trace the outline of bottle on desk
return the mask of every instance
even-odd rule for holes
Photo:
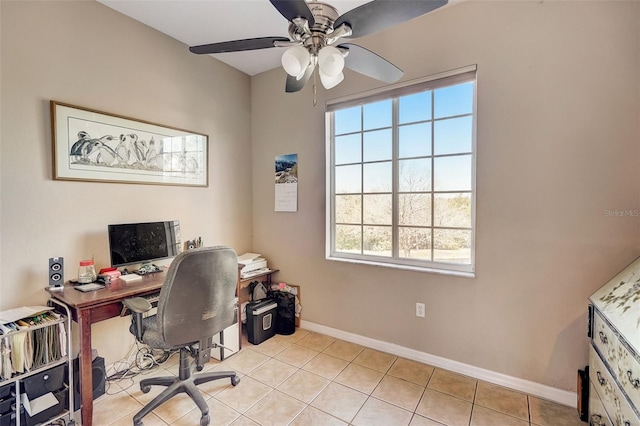
[[[93,260],[82,260],[79,267],[78,274],[78,283],[82,284],[87,283],[91,283],[95,281],[97,277],[94,262]]]

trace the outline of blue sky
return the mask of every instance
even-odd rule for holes
[[[472,116],[453,117],[473,112],[474,82],[469,82],[400,97],[398,103],[399,156],[401,171],[427,179],[418,190],[455,191],[471,191],[471,155],[444,157],[438,156],[472,152]],[[364,190],[386,190],[391,184],[391,163],[392,153],[392,100],[386,100],[336,111],[334,115],[334,125],[336,137],[335,146],[335,165],[379,161],[383,162],[366,165],[364,171]],[[360,166],[336,167],[336,192],[360,192],[362,188]],[[434,183],[431,182],[431,156],[435,154],[433,163]]]

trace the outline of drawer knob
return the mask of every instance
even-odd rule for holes
[[[624,426],[631,426],[631,425],[630,421],[626,420],[624,423]]]
[[[601,386],[604,386],[606,382],[606,381],[602,376],[599,370],[597,373],[597,379]]]
[[[603,331],[599,331],[599,337],[602,344],[606,344],[608,343],[608,339],[606,335],[605,335]]]
[[[631,370],[627,370],[627,375],[630,382],[632,386],[636,389],[638,389],[640,386],[640,379],[636,378],[632,378],[632,372]]]

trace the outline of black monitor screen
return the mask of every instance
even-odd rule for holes
[[[165,221],[159,222],[122,224],[108,225],[108,231],[111,265],[115,267],[141,263],[145,263],[176,256],[180,250],[180,240],[179,221]]]

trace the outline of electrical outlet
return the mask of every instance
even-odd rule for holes
[[[423,303],[416,303],[416,316],[424,318],[425,316],[425,304]]]

